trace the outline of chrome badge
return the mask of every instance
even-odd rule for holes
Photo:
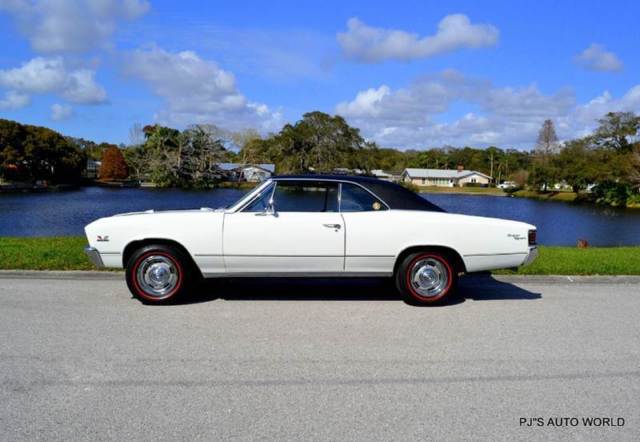
[[[109,237],[108,235],[100,236],[102,235],[97,235],[97,242],[107,242],[109,241]]]
[[[507,236],[517,240],[524,240],[525,238],[525,236],[523,235],[511,233],[507,234]]]

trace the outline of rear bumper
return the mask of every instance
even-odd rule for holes
[[[93,248],[94,247],[87,246],[84,250],[89,259],[96,267],[100,268],[104,267],[104,264],[101,256],[97,249]]]
[[[538,251],[537,247],[533,246],[534,247],[530,247],[529,252],[526,257],[522,264],[522,266],[527,266],[531,264],[537,257],[538,255]]]

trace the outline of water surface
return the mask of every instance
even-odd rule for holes
[[[231,189],[218,189],[206,191],[188,191],[177,189],[113,189],[97,187],[88,187],[75,191],[52,193],[22,194],[0,194],[0,236],[30,236],[83,235],[83,226],[96,219],[117,213],[155,209],[159,210],[225,206],[235,201],[247,191]],[[423,196],[451,212],[503,218],[524,221],[538,226],[539,243],[549,245],[575,245],[578,239],[587,239],[591,245],[640,245],[640,210],[604,208],[595,206],[504,197],[430,193]]]

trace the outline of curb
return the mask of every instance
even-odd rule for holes
[[[575,275],[502,275],[475,274],[462,277],[461,282],[466,284],[498,282],[511,283],[565,284],[640,284],[640,275],[595,275],[591,276]],[[54,280],[124,280],[124,271],[49,271],[27,270],[0,270],[0,279],[31,279]]]
[[[462,277],[461,281],[469,283],[478,282],[488,282],[493,281],[509,283],[527,283],[550,284],[640,284],[640,275],[490,275],[470,275]]]

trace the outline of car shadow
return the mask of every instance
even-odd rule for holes
[[[207,280],[200,284],[191,296],[179,303],[184,304],[200,303],[220,299],[231,301],[353,301],[400,301],[400,297],[396,291],[393,281],[389,278],[237,278],[234,279]],[[469,299],[476,301],[505,300],[535,300],[541,298],[541,294],[532,292],[513,284],[497,280],[488,274],[476,274],[462,277],[459,283],[458,294],[442,306],[462,303]]]

